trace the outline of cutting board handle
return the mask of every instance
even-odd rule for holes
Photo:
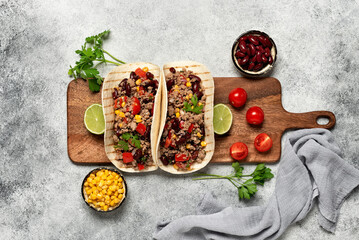
[[[314,112],[300,113],[293,113],[287,112],[287,114],[291,121],[290,122],[286,129],[292,129],[311,128],[321,128],[330,129],[335,126],[336,120],[335,116],[332,112],[326,111],[312,111]],[[322,125],[317,122],[319,118],[326,118],[329,120],[327,124]]]

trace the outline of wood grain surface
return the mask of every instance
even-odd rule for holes
[[[318,111],[303,113],[291,113],[286,111],[283,107],[281,101],[281,86],[279,81],[274,78],[265,78],[257,80],[253,80],[245,78],[231,77],[219,77],[214,78],[215,86],[215,104],[219,103],[223,103],[227,105],[231,108],[233,115],[233,124],[231,129],[226,135],[220,136],[216,136],[215,151],[213,158],[211,162],[224,163],[233,161],[229,154],[229,148],[235,142],[240,141],[246,143],[249,151],[249,156],[242,162],[254,162],[252,163],[264,162],[268,163],[278,161],[281,153],[281,138],[285,130],[289,129],[312,128],[324,128],[331,129],[335,124],[335,116],[332,112],[324,111]],[[67,121],[68,155],[73,162],[80,163],[110,163],[105,153],[103,139],[103,135],[97,136],[87,131],[84,125],[83,119],[86,108],[94,103],[101,103],[101,93],[92,93],[89,89],[86,81],[79,79],[70,82],[68,86],[67,99]],[[242,108],[238,109],[233,108],[228,102],[228,95],[231,90],[237,87],[243,88],[247,91],[248,97],[247,102]],[[262,125],[254,127],[247,123],[245,117],[247,109],[253,106],[258,106],[262,108],[265,115],[265,119]],[[258,152],[254,147],[253,142],[256,136],[263,132],[267,133],[273,139],[273,145],[272,149],[265,153]],[[329,122],[325,125],[319,125],[316,120],[321,117],[328,118]]]

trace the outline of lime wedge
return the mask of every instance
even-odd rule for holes
[[[226,133],[230,130],[232,123],[232,115],[231,111],[226,105],[222,104],[218,104],[214,106],[214,113],[213,118],[214,132],[217,134],[222,135]]]
[[[98,104],[93,104],[87,108],[85,112],[84,119],[84,123],[88,131],[92,132],[91,133],[99,135],[104,133],[105,129],[105,122],[103,112],[102,105]]]

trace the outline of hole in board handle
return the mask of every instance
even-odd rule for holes
[[[324,126],[328,124],[329,124],[330,120],[330,117],[326,116],[318,116],[316,120],[317,124],[323,126]]]

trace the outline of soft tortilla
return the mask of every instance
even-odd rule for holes
[[[170,173],[175,174],[185,174],[192,173],[201,169],[205,167],[209,163],[212,158],[214,152],[215,146],[214,134],[213,127],[213,114],[214,92],[214,83],[213,78],[211,74],[206,66],[197,62],[191,61],[181,61],[177,62],[166,63],[163,67],[162,91],[161,116],[160,130],[158,134],[156,154],[156,158],[158,166],[163,170]],[[167,95],[167,90],[165,76],[169,71],[169,67],[173,67],[177,70],[181,70],[183,68],[193,71],[193,73],[201,78],[203,86],[205,90],[204,94],[206,98],[204,121],[206,134],[205,139],[207,143],[206,150],[206,155],[204,159],[201,163],[195,163],[191,166],[191,170],[185,171],[179,171],[174,168],[173,165],[163,165],[160,159],[160,141],[163,131],[166,120],[168,102]]]
[[[161,114],[161,102],[163,81],[160,67],[150,63],[141,62],[137,63],[133,63],[121,65],[112,70],[106,77],[103,83],[102,92],[102,103],[105,120],[105,129],[104,139],[105,151],[110,161],[120,170],[126,172],[144,172],[153,171],[158,168],[156,159],[157,157],[156,151],[157,147],[157,141]],[[154,105],[155,104],[152,123],[151,130],[151,139],[150,137],[151,151],[154,164],[140,171],[136,170],[131,167],[127,167],[121,162],[116,159],[118,154],[115,150],[113,137],[114,133],[114,102],[112,95],[113,88],[117,86],[125,78],[129,78],[131,72],[143,67],[148,67],[150,72],[154,74],[154,79],[159,80],[159,85],[155,99]]]

